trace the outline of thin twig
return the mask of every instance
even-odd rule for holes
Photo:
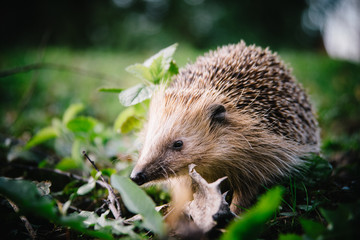
[[[110,202],[108,205],[109,207],[116,220],[117,219],[121,216],[120,204],[110,184],[107,183],[103,177],[102,174],[100,174],[100,178],[107,189],[109,194],[108,197],[108,198]],[[82,152],[86,159],[90,161],[90,162],[96,170],[96,171],[101,173],[93,161],[92,161],[86,153],[85,151]]]
[[[32,226],[28,220],[25,216],[20,216],[20,218],[24,224],[26,229],[27,229],[28,232],[32,239],[36,239],[36,233],[32,227]],[[19,211],[19,209],[16,204],[11,201],[8,199],[7,199],[9,203],[15,212],[18,213]]]

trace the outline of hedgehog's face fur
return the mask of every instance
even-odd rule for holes
[[[221,148],[222,144],[217,144],[225,139],[225,132],[226,126],[230,124],[229,119],[229,115],[233,110],[223,97],[219,96],[213,92],[211,93],[200,90],[186,91],[174,91],[170,89],[164,91],[158,91],[151,101],[149,120],[143,134],[145,138],[138,162],[133,171],[131,177],[136,183],[141,184],[151,181],[165,179],[170,177],[182,175],[188,172],[188,165],[192,163],[196,164],[200,172],[205,173],[208,163],[211,162],[223,152]]]
[[[241,192],[253,191],[254,186],[286,174],[296,165],[298,160],[296,156],[300,151],[294,143],[279,136],[272,134],[260,124],[256,116],[250,116],[236,108],[233,103],[226,97],[210,90],[189,89],[185,90],[168,89],[158,91],[152,99],[149,114],[149,119],[143,133],[144,139],[139,159],[130,176],[133,181],[140,185],[148,182],[166,179],[187,174],[189,164],[197,164],[196,170],[209,182],[214,181],[223,176],[228,176],[231,187],[242,188]]]
[[[187,90],[159,90],[152,99],[149,113],[149,119],[143,133],[144,137],[143,145],[138,162],[132,172],[131,179],[140,185],[151,181],[162,180],[187,174],[189,164],[197,164],[197,170],[207,181],[213,181],[224,176],[228,176],[231,183],[238,185],[246,179],[250,179],[261,182],[265,182],[275,176],[283,175],[290,167],[293,153],[289,151],[290,147],[283,139],[267,132],[260,126],[255,118],[241,112],[227,98],[212,91],[195,89]],[[276,156],[273,161],[273,166],[265,164],[271,155]],[[239,175],[231,174],[235,170]],[[296,147],[292,146],[294,152]]]

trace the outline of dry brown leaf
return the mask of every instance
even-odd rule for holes
[[[191,164],[189,167],[189,174],[192,180],[195,191],[193,195],[194,199],[189,203],[186,210],[188,215],[192,218],[195,224],[205,233],[210,231],[216,226],[220,224],[223,225],[223,221],[227,222],[232,219],[235,215],[230,211],[229,204],[225,200],[226,193],[222,195],[220,188],[220,183],[227,178],[225,177],[221,178],[216,181],[212,183],[208,183],[201,175],[196,172],[195,167],[197,165]]]

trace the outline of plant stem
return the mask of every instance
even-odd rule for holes
[[[118,219],[121,215],[120,204],[115,194],[113,189],[110,184],[107,183],[103,177],[102,174],[100,174],[100,178],[104,184],[104,185],[107,189],[109,194],[108,197],[108,198],[110,202],[108,205],[108,206],[115,218],[116,219]],[[92,161],[86,153],[84,150],[83,152],[82,152],[86,159],[92,164],[96,171],[101,173],[102,172],[98,169],[94,162],[95,161]]]

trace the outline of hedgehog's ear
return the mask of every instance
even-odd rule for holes
[[[225,122],[226,114],[226,110],[224,106],[220,104],[213,104],[209,106],[210,119],[212,124],[215,123],[223,123]]]

